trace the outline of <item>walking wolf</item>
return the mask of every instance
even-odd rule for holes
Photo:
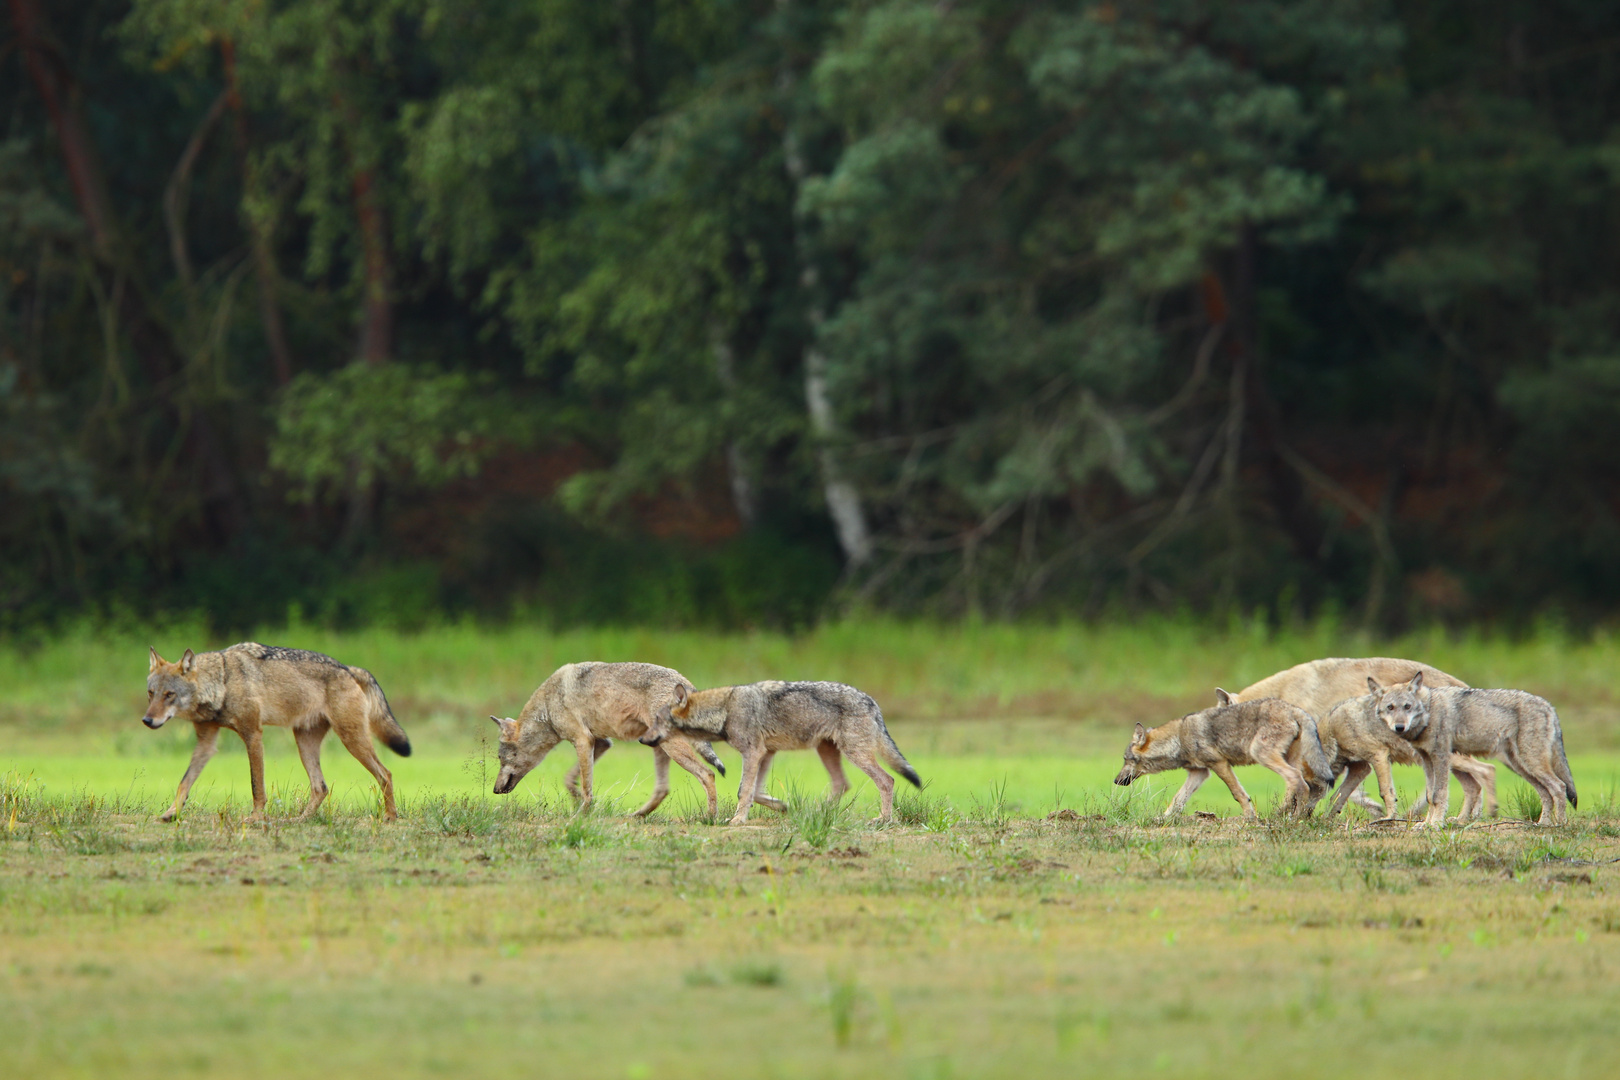
[[[1427,685],[1436,687],[1468,685],[1445,672],[1421,662],[1385,657],[1363,658],[1328,658],[1302,663],[1276,673],[1234,694],[1238,702],[1275,696],[1306,710],[1321,721],[1335,705],[1345,700],[1365,696],[1368,677],[1386,685],[1408,680],[1415,672],[1422,671]],[[1452,767],[1465,793],[1465,805],[1473,805],[1476,817],[1482,797],[1487,815],[1496,815],[1495,768],[1490,764],[1462,754],[1453,756]],[[1381,815],[1398,816],[1401,809],[1397,805],[1381,806],[1362,794],[1359,781],[1345,784],[1337,800],[1340,806],[1346,798]],[[1422,795],[1409,811],[1416,816],[1426,804]],[[1416,764],[1416,760],[1396,758],[1399,764]]]
[[[1370,772],[1376,776],[1384,806],[1397,807],[1397,798],[1391,775],[1391,763],[1422,766],[1422,758],[1412,744],[1394,733],[1377,715],[1377,695],[1364,694],[1340,702],[1318,721],[1318,733],[1335,770],[1345,769],[1343,786],[1335,797],[1327,815],[1331,817],[1339,813],[1353,792],[1357,791]],[[1459,761],[1470,760],[1455,754],[1451,766],[1462,784],[1465,798],[1457,820],[1464,822],[1472,820],[1479,815],[1482,787],[1472,774],[1457,767]],[[1413,805],[1418,808],[1427,804],[1424,798]]]
[[[743,766],[738,808],[730,824],[743,824],[754,801],[780,811],[787,806],[764,791],[772,760],[778,751],[815,748],[831,779],[829,797],[837,801],[850,789],[840,761],[843,755],[870,777],[880,793],[881,822],[892,819],[894,780],[878,764],[880,758],[918,788],[922,783],[891,738],[875,699],[852,687],[840,683],[766,681],[753,684],[714,688],[693,693],[679,692],[676,699],[661,710],[642,742],[658,746],[674,732],[727,741],[742,754]]]
[[[341,663],[322,653],[243,642],[221,651],[196,654],[188,648],[178,662],[166,662],[151,648],[148,681],[149,705],[141,721],[155,730],[174,717],[193,722],[198,741],[172,805],[159,818],[171,821],[183,808],[192,786],[216,750],[221,728],[235,730],[244,742],[249,760],[254,820],[263,820],[266,806],[262,732],[264,726],[291,727],[310,785],[310,796],[300,818],[311,816],[329,793],[320,766],[320,746],[328,730],[334,730],[347,749],[374,776],[382,791],[386,819],[397,818],[392,780],[370,743],[374,735],[402,757],[412,753],[409,739],[392,714],[385,696],[371,672]]]
[[[593,763],[612,747],[611,738],[638,738],[648,731],[655,714],[692,686],[679,672],[652,664],[584,662],[563,665],[534,692],[517,719],[490,717],[500,728],[499,756],[500,768],[493,791],[506,795],[561,741],[571,742],[578,756],[565,781],[568,790],[583,805],[592,802]],[[718,813],[714,776],[701,765],[699,754],[724,775],[724,766],[707,743],[678,738],[654,747],[655,789],[649,801],[634,814],[647,816],[666,798],[669,790],[669,762],[673,759],[704,785],[710,817]]]
[[[1332,788],[1332,768],[1319,740],[1312,715],[1276,697],[1236,703],[1226,691],[1217,689],[1218,706],[1190,714],[1149,730],[1138,722],[1115,783],[1124,787],[1141,776],[1173,769],[1186,769],[1189,776],[1164,815],[1178,815],[1212,771],[1225,782],[1247,819],[1257,816],[1251,800],[1231,769],[1236,765],[1261,764],[1282,776],[1287,787],[1283,808],[1297,817],[1308,813],[1313,801]]]
[[[1424,762],[1430,805],[1425,825],[1443,824],[1447,802],[1446,776],[1456,753],[1496,755],[1535,789],[1543,805],[1538,824],[1565,824],[1565,799],[1572,808],[1577,805],[1577,794],[1566,756],[1559,719],[1550,702],[1518,689],[1426,688],[1422,671],[1403,684],[1388,688],[1369,680],[1378,716],[1398,735],[1412,743]]]

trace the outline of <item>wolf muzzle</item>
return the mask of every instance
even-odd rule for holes
[[[653,735],[649,733],[642,736],[638,741],[647,746],[651,747],[655,747],[661,744],[665,740],[665,736],[659,735]]]
[[[149,716],[142,716],[142,721],[149,729],[156,730],[163,726],[167,718],[156,718]]]

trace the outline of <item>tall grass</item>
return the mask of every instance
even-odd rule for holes
[[[1564,707],[1617,709],[1611,673],[1620,662],[1620,641],[1605,631],[1577,641],[1550,622],[1522,638],[1431,630],[1389,639],[1373,639],[1332,619],[1282,630],[1254,620],[1218,625],[1188,618],[1150,617],[1128,622],[1037,624],[941,624],[874,620],[828,623],[802,635],[647,629],[552,630],[539,626],[454,624],[414,633],[380,629],[338,631],[298,624],[261,629],[259,640],[316,649],[374,670],[395,703],[417,715],[436,712],[462,717],[516,710],[540,682],[561,663],[588,659],[649,661],[678,668],[701,687],[771,678],[836,680],[859,686],[877,698],[894,719],[1003,716],[1092,716],[1125,700],[1150,699],[1163,709],[1204,702],[1217,684],[1234,689],[1295,663],[1324,656],[1383,654],[1420,657],[1476,685],[1525,687]],[[143,705],[148,643],[167,656],[231,644],[193,623],[138,630],[81,623],[45,642],[0,641],[0,728],[112,730],[138,716]]]

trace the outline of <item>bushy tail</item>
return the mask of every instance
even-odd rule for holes
[[[922,783],[919,776],[906,760],[893,740],[886,727],[880,709],[874,701],[872,707],[874,716],[880,737],[878,749],[880,754],[889,765],[905,779],[918,788],[922,789]]]
[[[1331,791],[1337,780],[1332,761],[1327,754],[1320,738],[1318,727],[1314,718],[1308,718],[1303,724],[1301,734],[1304,762],[1314,776],[1325,786],[1323,791]]]
[[[1567,799],[1572,808],[1578,808],[1576,788],[1568,763],[1560,724],[1554,709],[1553,714],[1553,722],[1555,738],[1554,768],[1565,786]]]
[[[368,717],[371,733],[401,757],[410,757],[412,750],[410,740],[393,715],[388,701],[379,684],[370,672],[361,668],[350,666],[349,670],[367,696],[369,706]]]
[[[726,768],[708,741],[694,740],[694,745],[700,755],[715,768],[719,775],[723,777],[726,775]]]

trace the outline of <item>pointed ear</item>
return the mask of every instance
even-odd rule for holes
[[[517,723],[513,718],[503,718],[491,715],[489,718],[496,723],[500,730],[500,733],[503,738],[507,737],[516,729]]]
[[[156,651],[154,647],[149,647],[149,652],[150,656],[149,665],[149,673],[156,671],[158,667],[164,663],[161,657]]]
[[[1413,676],[1408,685],[1412,691],[1416,691],[1422,688],[1423,680],[1423,673],[1420,668]]]
[[[1233,695],[1218,686],[1215,690],[1216,699],[1219,706],[1224,707],[1236,704]]]
[[[1382,689],[1380,685],[1370,674],[1367,678],[1367,683],[1370,693],[1377,695],[1381,693]]]
[[[677,684],[675,692],[675,700],[671,711],[678,710],[684,711],[688,704],[690,699],[690,693],[686,685],[682,684]]]
[[[180,667],[182,675],[187,675],[191,674],[194,668],[195,656],[194,651],[188,648],[185,651],[180,661]]]
[[[1147,729],[1139,722],[1135,725],[1131,745],[1134,748],[1138,748],[1146,743],[1147,739]]]

